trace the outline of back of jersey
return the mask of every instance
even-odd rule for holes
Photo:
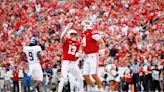
[[[39,63],[39,59],[37,55],[38,52],[43,50],[41,48],[40,46],[26,46],[23,48],[23,52],[26,54],[27,58],[29,64],[38,63]]]

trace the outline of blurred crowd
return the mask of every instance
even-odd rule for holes
[[[63,28],[67,23],[72,22],[75,24],[73,28],[79,31],[81,30],[80,23],[83,19],[90,18],[95,25],[95,29],[103,32],[105,41],[108,48],[110,50],[116,49],[117,51],[114,53],[109,53],[111,57],[116,54],[118,61],[122,64],[128,62],[128,56],[137,56],[139,61],[143,61],[140,59],[146,59],[150,57],[157,60],[159,62],[161,62],[160,57],[164,58],[163,57],[164,51],[164,47],[163,43],[164,39],[164,27],[163,22],[164,15],[163,8],[163,4],[162,0],[117,0],[119,1],[111,0],[91,0],[87,1],[83,0],[37,0],[25,0],[21,1],[5,0],[1,0],[0,11],[1,15],[0,20],[1,20],[0,35],[1,39],[0,40],[1,47],[0,48],[1,52],[5,52],[6,57],[6,61],[14,61],[15,64],[21,60],[19,56],[22,51],[22,45],[28,44],[29,38],[33,35],[39,35],[39,40],[41,45],[45,51],[46,56],[46,60],[50,60],[57,61],[57,58],[53,58],[61,53],[57,54],[59,47],[60,49],[59,40],[60,34]]]
[[[108,49],[107,56],[116,57],[119,64],[124,65],[129,62],[128,57],[136,57],[139,62],[149,58],[153,59],[159,63],[162,62],[161,58],[163,58],[164,51],[164,47],[163,43],[164,39],[164,24],[163,26],[164,18],[164,14],[163,9],[164,3],[160,0],[117,0],[119,1],[111,0],[50,0],[21,0],[23,1],[15,0],[17,1],[9,0],[1,0],[0,9],[0,16],[1,23],[0,30],[0,48],[1,54],[3,51],[6,57],[4,61],[8,62],[12,61],[12,63],[16,64],[20,62],[20,54],[22,51],[22,46],[27,45],[31,36],[36,35],[38,36],[40,44],[45,52],[46,60],[50,60],[55,62],[60,60],[60,44],[59,40],[60,34],[65,25],[72,21],[75,24],[73,28],[80,32],[81,32],[80,22],[85,19],[90,19],[95,25],[94,29],[101,31],[105,41]],[[57,56],[57,58],[53,57]]]
[[[44,52],[45,57],[43,61],[47,61],[42,64],[43,67],[49,65],[56,68],[60,69],[60,62],[56,62],[61,60],[60,58],[61,54],[60,35],[63,29],[68,23],[72,22],[74,23],[73,28],[79,32],[80,35],[81,31],[81,22],[85,19],[90,19],[94,24],[94,29],[100,31],[106,43],[107,50],[106,51],[106,59],[100,61],[101,65],[105,65],[111,63],[117,66],[126,66],[134,61],[141,63],[149,63],[150,65],[154,65],[161,66],[164,61],[164,4],[163,0],[0,0],[0,55],[1,59],[0,60],[8,64],[9,63],[14,66],[18,66],[23,68],[24,63],[21,63],[20,56],[23,46],[28,45],[31,36],[37,36],[40,44]]]

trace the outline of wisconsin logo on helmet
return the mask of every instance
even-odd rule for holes
[[[81,24],[84,32],[88,30],[88,29],[92,29],[93,28],[93,24],[91,20],[84,20],[84,22],[83,20]]]

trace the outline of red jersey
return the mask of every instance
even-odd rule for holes
[[[152,69],[151,66],[148,66],[148,73],[151,74],[152,73]]]
[[[63,44],[62,49],[63,50],[62,59],[63,60],[76,61],[76,56],[75,58],[76,53],[80,46],[80,43],[76,41],[73,41],[67,38],[66,37],[66,42]]]
[[[18,81],[19,80],[18,76],[19,72],[19,70],[14,70],[13,73],[13,79],[14,81]]]
[[[86,54],[97,53],[99,49],[99,45],[98,45],[96,40],[94,39],[93,39],[92,35],[99,34],[97,31],[89,30],[87,31],[86,32],[83,37],[83,42],[82,40],[83,44],[83,49],[85,53]]]

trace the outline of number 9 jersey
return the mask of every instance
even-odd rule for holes
[[[29,64],[39,63],[39,59],[37,55],[38,52],[43,50],[41,48],[40,46],[26,46],[23,48],[23,52],[26,54],[27,58]]]
[[[75,57],[77,50],[78,52],[78,50],[80,46],[80,42],[76,41],[72,41],[71,39],[67,38],[66,37],[66,41],[62,46],[63,53],[62,56],[62,60],[76,61],[76,55]]]

